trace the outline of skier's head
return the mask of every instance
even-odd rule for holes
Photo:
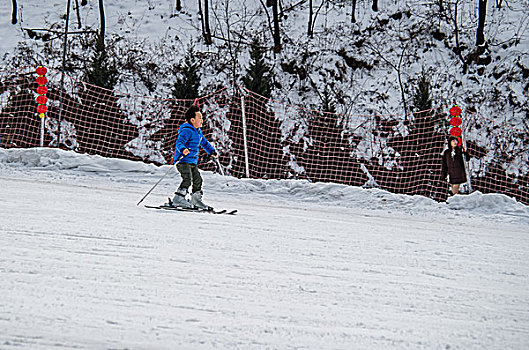
[[[459,144],[459,139],[457,137],[451,136],[450,136],[448,140],[448,147],[449,149],[453,149],[457,147]]]
[[[203,121],[203,117],[199,109],[196,105],[192,105],[186,112],[185,117],[186,121],[190,124],[194,126],[196,128],[200,128],[202,125]]]

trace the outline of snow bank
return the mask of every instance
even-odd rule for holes
[[[469,195],[458,195],[448,198],[447,203],[449,208],[455,210],[470,211],[475,213],[488,214],[496,214],[500,213],[504,214],[522,216],[529,218],[529,207],[516,201],[516,199],[507,196],[503,194],[484,194],[478,191],[477,191]]]
[[[426,197],[395,194],[379,189],[364,189],[360,187],[356,187],[333,183],[314,183],[304,180],[267,180],[245,179],[230,179],[227,183],[230,192],[236,193],[245,192],[264,194],[276,198],[281,198],[287,200],[292,200],[317,203],[324,203],[335,206],[352,208],[377,209],[397,209],[416,214],[428,212],[444,209],[445,205]]]
[[[0,163],[30,168],[39,168],[45,170],[75,170],[90,173],[100,173],[104,174],[113,173],[152,173],[157,171],[157,167],[151,164],[147,164],[123,159],[107,158],[96,155],[79,154],[72,151],[67,151],[51,148],[32,148],[30,149],[0,149]]]

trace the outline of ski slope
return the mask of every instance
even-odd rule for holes
[[[529,208],[501,195],[454,196],[448,204],[421,198],[331,184],[313,184],[302,181],[239,180],[205,172],[204,201],[218,208],[240,209],[236,216],[150,210],[135,204],[168,169],[136,162],[83,155],[52,149],[0,149],[0,349],[124,349],[527,349],[529,339]],[[160,204],[173,192],[180,178],[174,172],[145,200],[146,204]]]

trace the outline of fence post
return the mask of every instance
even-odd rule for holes
[[[465,171],[466,172],[467,184],[469,193],[472,193],[473,191],[471,180],[470,168],[468,162],[465,155],[463,155],[463,159]],[[462,136],[462,144],[465,150],[468,152],[466,141],[463,133],[461,136]]]
[[[70,7],[71,0],[67,0],[67,6],[65,26],[63,46],[62,65],[60,85],[59,111],[58,120],[58,141],[57,147],[60,147],[61,142],[62,124],[62,117],[64,105],[63,97],[64,83],[64,78],[66,62],[67,44],[68,29],[69,25]]]
[[[44,147],[44,137],[45,127],[44,118],[41,117],[40,119],[41,121],[40,140],[40,147]]]
[[[243,135],[244,154],[245,158],[245,165],[246,177],[248,178],[250,177],[249,164],[248,150],[247,135],[247,125],[246,118],[245,105],[244,92],[241,88],[241,101],[242,113]]]

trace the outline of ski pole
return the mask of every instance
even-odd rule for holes
[[[167,176],[171,169],[176,168],[176,166],[180,161],[183,157],[180,157],[180,158],[174,165],[169,168],[166,172],[158,181],[143,197],[137,204],[138,205],[152,192],[163,179]]]
[[[220,172],[222,176],[226,176],[225,175],[219,160],[217,159],[219,158],[214,158],[219,168]]]

